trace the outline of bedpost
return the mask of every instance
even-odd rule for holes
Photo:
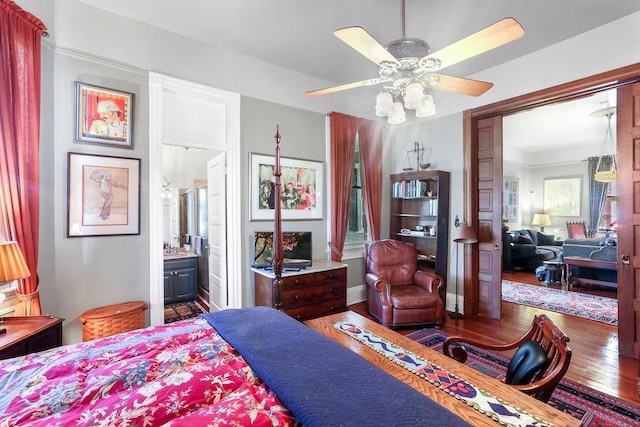
[[[281,179],[280,156],[280,149],[279,145],[280,141],[279,125],[277,125],[275,138],[276,142],[275,153],[275,161],[273,177],[274,181],[274,190],[275,194],[274,199],[274,224],[273,245],[272,264],[275,276],[272,292],[273,292],[275,307],[278,310],[282,310],[282,280],[283,258],[282,230],[281,227]]]

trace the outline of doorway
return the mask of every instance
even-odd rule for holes
[[[501,275],[500,268],[482,272],[480,268],[480,258],[484,266],[496,267],[500,265],[502,218],[499,213],[501,206],[495,203],[493,213],[485,200],[502,199],[497,195],[502,187],[502,117],[507,114],[568,99],[573,99],[610,88],[618,88],[618,134],[625,138],[618,138],[619,180],[619,195],[627,191],[630,203],[619,206],[619,216],[618,229],[632,229],[636,221],[629,211],[635,200],[636,177],[631,174],[633,153],[632,132],[636,132],[637,124],[632,119],[633,107],[639,100],[640,63],[626,67],[464,112],[464,157],[468,169],[465,179],[465,194],[469,195],[464,201],[464,213],[477,228],[480,241],[476,248],[465,252],[464,312],[474,316],[491,309],[488,303],[498,301],[498,310],[491,312],[492,317],[500,318],[500,299]],[[619,234],[619,250],[623,255],[618,258],[619,350],[621,355],[637,358],[637,344],[638,329],[633,319],[636,311],[633,304],[637,297],[632,283],[636,268],[631,262],[635,257],[633,235]]]
[[[149,73],[149,210],[151,214],[149,219],[150,263],[150,325],[158,325],[164,322],[163,254],[161,249],[163,242],[162,219],[162,148],[164,144],[214,150],[225,153],[227,178],[224,187],[224,194],[226,205],[226,217],[231,219],[225,225],[227,238],[223,249],[226,255],[220,268],[224,270],[224,299],[221,308],[242,306],[241,267],[241,241],[240,156],[240,95],[153,73]]]

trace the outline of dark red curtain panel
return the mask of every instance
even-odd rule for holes
[[[329,245],[331,250],[331,259],[338,262],[342,261],[342,253],[347,230],[352,181],[352,170],[354,158],[355,142],[359,119],[348,115],[332,112],[330,116],[330,128],[331,194],[331,217],[332,225]]]
[[[9,0],[0,0],[0,56],[1,68],[0,91],[0,239],[18,241],[32,276],[19,282],[16,315],[40,315],[41,311],[38,289],[37,267],[39,228],[39,138],[40,118],[41,40],[42,34],[46,29],[42,22]]]
[[[381,208],[382,186],[382,152],[383,130],[382,124],[371,120],[361,119],[358,131],[360,152],[360,160],[362,171],[362,177],[363,197],[366,207],[366,214],[370,235],[371,241],[380,240],[381,228]]]

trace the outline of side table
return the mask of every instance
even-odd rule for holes
[[[12,316],[0,318],[0,328],[5,328],[7,332],[0,335],[0,360],[24,355],[45,350],[62,345],[62,323],[64,319],[51,316]]]

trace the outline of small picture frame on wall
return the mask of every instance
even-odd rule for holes
[[[102,144],[127,148],[132,148],[133,110],[133,94],[116,90],[87,84],[75,81],[76,93],[76,140],[82,142]]]
[[[519,195],[518,191],[519,187],[519,180],[517,177],[503,176],[503,219],[518,219],[518,209]]]
[[[111,156],[85,154],[68,152],[68,172],[67,237],[109,236],[118,235],[140,235],[140,159]]]

